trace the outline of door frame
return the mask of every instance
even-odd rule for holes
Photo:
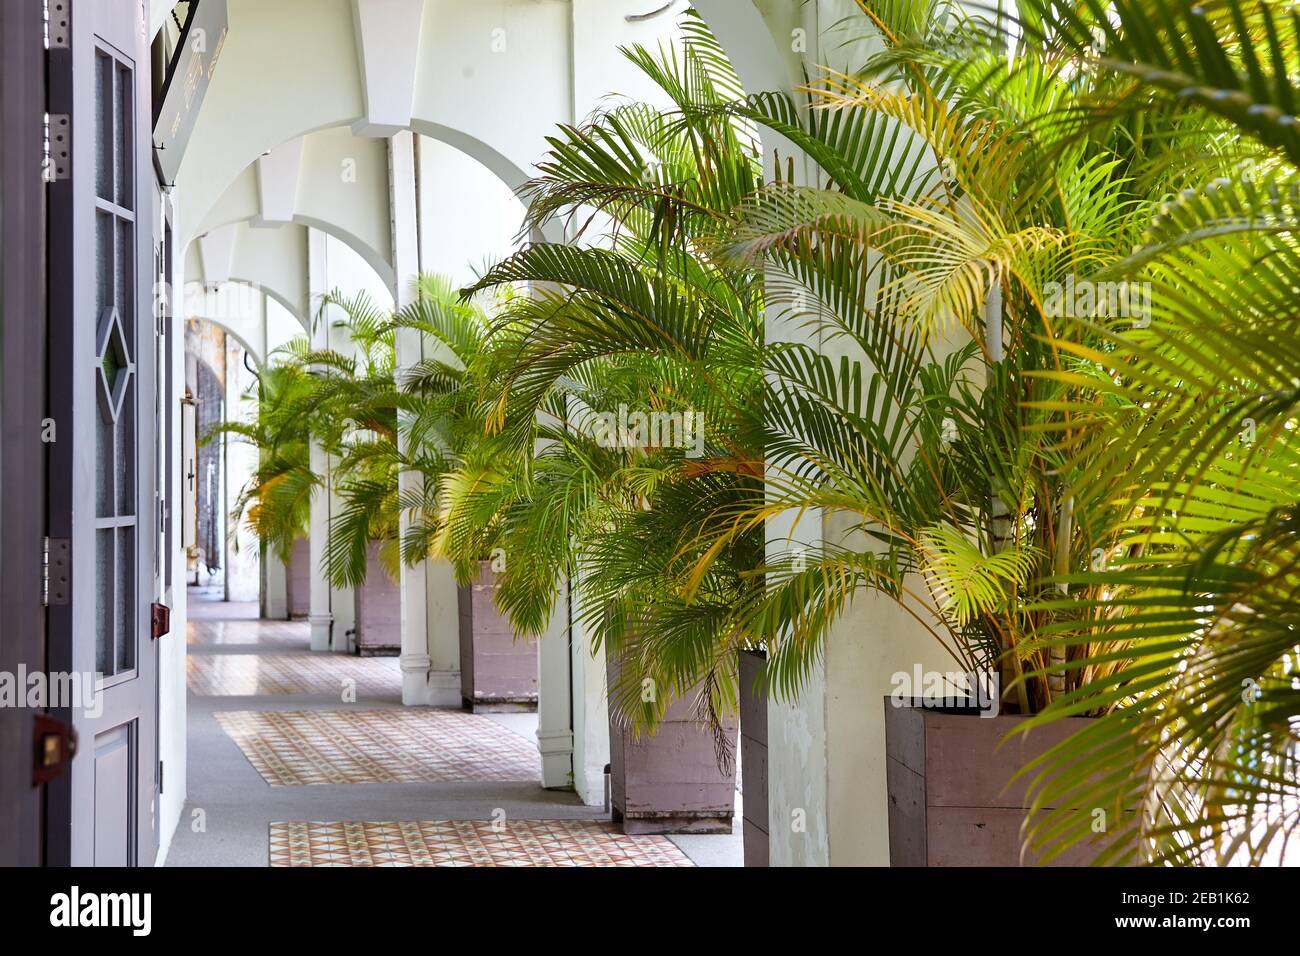
[[[46,231],[44,145],[46,91],[43,0],[8,0],[0,5],[0,213],[0,436],[0,647],[0,670],[16,675],[21,667],[29,673],[45,671],[45,617],[42,597],[46,451],[42,436],[46,407]],[[0,708],[0,866],[34,866],[43,862],[42,811],[43,788],[33,784],[34,717],[40,711],[23,706]]]

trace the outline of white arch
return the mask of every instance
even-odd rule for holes
[[[353,0],[229,0],[230,31],[176,179],[180,195],[177,234],[191,239],[224,192],[257,157],[280,144],[330,127],[353,126],[365,119],[365,97],[354,26]],[[525,171],[545,149],[545,138],[557,120],[569,120],[573,109],[568,90],[568,27],[564,4],[425,0],[409,128],[462,150],[516,189],[528,179]],[[492,53],[494,41],[506,43],[503,53]]]
[[[206,322],[218,327],[227,335],[235,339],[252,358],[260,371],[264,366],[266,357],[261,355],[258,348],[246,338],[244,333],[237,329],[233,324],[221,319],[200,315],[190,316],[194,321]]]
[[[346,127],[334,127],[291,139],[266,155],[260,155],[237,175],[212,206],[194,234],[200,236],[243,221],[256,228],[273,228],[293,223],[320,230],[340,240],[359,254],[393,292],[396,281],[392,260],[392,237],[388,206],[388,155],[385,141],[355,137]]]
[[[788,9],[775,8],[766,13],[760,12],[751,0],[693,0],[692,5],[705,21],[726,52],[746,91],[751,94],[779,91],[790,92],[802,81],[802,60],[796,51],[798,35],[795,30],[806,30],[799,9],[800,4],[791,4]],[[783,42],[778,43],[777,34],[784,36]],[[815,34],[810,43],[816,43]]]
[[[305,226],[291,225],[271,230],[252,229],[244,222],[224,227],[235,232],[231,246],[230,258],[219,274],[209,275],[204,268],[198,242],[192,242],[186,250],[185,273],[187,280],[201,280],[203,285],[223,284],[231,282],[242,283],[278,301],[305,329],[309,328],[311,313],[306,277],[307,231]]]

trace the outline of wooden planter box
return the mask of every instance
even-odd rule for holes
[[[389,575],[380,558],[381,544],[373,541],[369,548],[366,580],[354,589],[356,641],[356,652],[362,656],[399,656],[401,648],[401,604],[399,584]]]
[[[735,802],[735,768],[719,769],[712,733],[694,719],[690,698],[672,701],[654,736],[644,733],[638,738],[610,718],[610,765],[613,818],[627,834],[708,833],[731,833]],[[737,731],[736,720],[732,717],[723,726],[734,747]],[[617,667],[612,659],[607,666],[610,687],[617,682]]]
[[[458,593],[462,699],[465,710],[480,711],[536,710],[538,696],[538,650],[536,642],[515,638],[508,622],[495,606],[496,576],[489,561],[482,561],[478,581],[460,587]]]
[[[743,828],[744,866],[765,867],[769,865],[768,802],[767,694],[761,689],[755,689],[765,665],[766,655],[761,651],[741,650],[739,655],[740,745],[740,767],[743,802]]]
[[[1028,718],[1016,715],[989,717],[908,706],[900,707],[886,697],[886,744],[890,862],[892,866],[930,866],[1011,867],[1036,863],[1030,855],[1021,861],[1021,826],[1026,817],[1028,778],[1007,786],[1020,768],[1079,729],[1089,718],[1069,718],[1032,730],[1027,737],[1015,736],[999,746],[1006,734]],[[1087,866],[1104,847],[1083,843],[1050,861],[1053,866]]]
[[[310,589],[311,569],[309,547],[308,541],[304,538],[300,538],[294,542],[289,562],[286,565],[286,596],[289,619],[306,619],[310,613]]]

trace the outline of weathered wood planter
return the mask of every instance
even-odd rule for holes
[[[899,707],[889,698],[885,699],[889,842],[891,866],[1015,866],[1035,864],[1032,857],[1021,858],[1021,826],[1026,816],[1028,779],[1008,784],[1020,768],[1079,729],[1088,718],[1069,718],[1032,730],[1027,737],[1014,736],[998,747],[1005,735],[1028,718],[1016,715],[990,717],[909,706]],[[1088,864],[1103,847],[1084,843],[1050,861],[1053,866],[1076,866]]]
[[[362,656],[399,656],[401,648],[401,605],[399,584],[389,574],[380,557],[381,544],[373,541],[369,547],[366,580],[354,589],[357,653]]]
[[[713,738],[708,728],[694,720],[692,702],[687,698],[672,701],[654,736],[644,733],[638,738],[610,717],[610,764],[613,817],[626,834],[705,833],[731,833],[735,802],[735,767],[719,768]],[[734,748],[737,730],[736,719],[728,718],[723,727]],[[608,664],[609,687],[617,683],[617,666],[611,659]]]
[[[294,543],[290,558],[286,565],[286,595],[289,618],[294,619],[306,619],[310,613],[310,587],[311,569],[309,547],[307,540],[299,537]]]
[[[769,865],[768,802],[767,695],[758,683],[765,664],[765,654],[761,651],[741,650],[739,655],[740,743],[740,767],[743,804],[743,841],[745,866],[764,867]]]
[[[495,606],[496,576],[489,561],[482,561],[478,579],[471,584],[461,586],[458,593],[462,698],[464,708],[473,711],[536,710],[538,695],[538,651],[536,642],[515,639],[509,623]]]

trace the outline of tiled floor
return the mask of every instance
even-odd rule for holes
[[[188,685],[191,693],[208,696],[248,696],[300,694],[336,697],[341,702],[351,703],[363,698],[400,699],[400,672],[397,658],[364,658],[345,655],[305,651],[297,654],[191,653],[187,660]]]
[[[600,807],[585,807],[572,792],[542,790],[533,714],[473,715],[451,710],[403,707],[400,702],[401,677],[397,659],[357,657],[310,651],[307,623],[257,621],[257,606],[214,603],[192,593],[187,636],[189,685],[187,803],[167,856],[169,866],[639,866],[739,865],[740,836],[625,837],[609,825]]]
[[[687,856],[670,841],[660,837],[632,837],[621,834],[608,822],[560,820],[538,821],[500,819],[490,821],[324,822],[273,823],[271,829],[271,865],[275,867],[316,866],[511,866],[515,867],[558,866],[672,867],[693,865]]]
[[[216,719],[266,781],[273,786],[421,782],[537,780],[541,772],[537,747],[484,716],[451,711],[416,708],[399,710],[383,710],[222,712]]]
[[[309,631],[298,621],[218,620],[204,622],[201,630],[191,629],[187,637],[187,644],[203,647],[256,645],[264,649],[278,649],[308,651],[310,642]]]

